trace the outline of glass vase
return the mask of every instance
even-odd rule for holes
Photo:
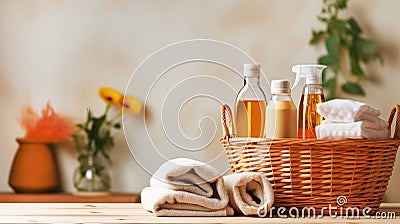
[[[111,185],[111,181],[109,173],[110,162],[103,156],[99,153],[96,155],[90,154],[84,155],[79,157],[80,164],[76,169],[73,176],[74,183],[74,187],[80,192],[106,192],[110,190]]]

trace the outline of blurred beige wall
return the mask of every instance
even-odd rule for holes
[[[10,166],[17,147],[15,138],[24,135],[17,121],[22,107],[29,103],[39,110],[49,99],[58,112],[73,116],[78,121],[83,121],[87,107],[92,107],[95,112],[101,113],[104,105],[97,97],[97,89],[101,86],[111,86],[123,91],[135,70],[144,59],[157,50],[169,44],[189,39],[200,38],[216,39],[233,45],[243,50],[261,64],[269,80],[276,78],[293,78],[289,68],[295,63],[313,63],[325,50],[320,47],[309,47],[308,42],[312,28],[321,27],[316,18],[320,11],[322,1],[316,0],[226,0],[216,1],[210,0],[196,1],[192,0],[148,1],[94,1],[52,1],[11,1],[2,0],[0,4],[0,93],[1,109],[0,192],[12,191],[7,182]],[[386,119],[393,104],[400,103],[400,21],[397,17],[400,0],[351,0],[348,11],[359,20],[366,36],[381,44],[381,52],[385,59],[384,68],[375,63],[366,68],[374,78],[374,82],[365,84],[366,98],[356,98],[380,108]],[[227,161],[218,140],[222,134],[219,121],[219,103],[208,103],[206,99],[201,106],[193,104],[186,108],[182,129],[191,136],[199,136],[199,118],[210,115],[216,123],[205,123],[206,130],[212,129],[216,132],[209,148],[195,155],[196,159],[209,160],[218,157],[214,164],[221,172],[227,169]],[[149,176],[132,157],[121,133],[116,133],[117,144],[112,154],[112,190],[120,192],[138,192],[148,184]],[[56,149],[64,191],[75,191],[72,185],[72,173],[77,165],[75,149],[69,144],[59,144]],[[175,147],[162,137],[151,144],[140,140],[149,133],[140,122],[140,117],[132,118],[129,122],[137,122],[137,126],[130,136],[136,150],[144,154],[151,147]],[[385,201],[400,202],[400,163],[398,159]],[[169,78],[162,79],[158,85],[159,94],[163,93],[179,80],[179,69]],[[241,87],[241,80],[233,76],[223,75],[219,77],[229,83],[237,90]],[[235,96],[230,92],[219,92],[220,96],[227,101],[233,101]],[[142,92],[148,91],[136,84],[135,94],[144,100]],[[186,156],[187,152],[172,151],[170,157]],[[219,69],[211,67],[200,71],[209,75]],[[196,87],[207,89],[207,81],[197,83]],[[155,169],[160,165],[155,162],[144,165]],[[299,88],[294,93],[294,99],[298,102]],[[162,130],[153,130],[155,135],[163,135]],[[156,102],[163,95],[152,95]],[[149,121],[149,125],[156,127],[155,121]],[[200,136],[199,141],[208,142]],[[157,118],[161,114],[153,113]],[[153,111],[160,111],[153,106]]]

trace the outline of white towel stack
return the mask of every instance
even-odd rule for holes
[[[143,189],[141,193],[141,202],[143,207],[159,216],[224,216],[233,215],[233,209],[228,206],[229,198],[227,191],[224,186],[224,181],[216,169],[206,163],[186,158],[178,158],[166,162],[152,175],[150,182],[150,186]]]
[[[234,214],[234,210],[238,213],[242,213],[246,215],[253,215],[262,214],[269,211],[272,206],[274,199],[273,190],[271,185],[263,174],[254,172],[250,172],[236,173],[221,177],[216,169],[206,163],[186,158],[177,158],[166,162],[154,173],[150,180],[150,186],[143,189],[141,193],[141,201],[142,207],[158,216],[229,216]]]
[[[378,109],[361,102],[344,99],[335,99],[323,103],[317,104],[317,112],[326,119],[321,125],[316,127],[317,139],[375,139],[373,140],[382,139],[388,139],[390,135],[390,131],[388,128],[388,122],[379,117],[381,113]]]

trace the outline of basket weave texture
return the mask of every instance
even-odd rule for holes
[[[223,105],[221,118],[224,135],[220,140],[226,152],[232,173],[253,171],[263,173],[272,184],[275,198],[274,207],[295,207],[301,209],[307,207],[313,207],[318,211],[329,206],[338,207],[363,209],[367,207],[371,208],[372,212],[377,211],[385,193],[394,165],[397,150],[400,144],[400,105],[394,105],[389,118],[389,129],[396,114],[395,138],[386,140],[328,140],[281,138],[277,139],[255,138],[237,138],[232,135],[234,131],[231,111],[227,105]],[[321,211],[327,214],[327,209]],[[228,114],[228,121],[226,115]]]

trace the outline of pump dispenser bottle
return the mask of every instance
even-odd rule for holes
[[[299,105],[298,116],[298,138],[316,138],[315,126],[322,124],[323,117],[317,113],[316,105],[319,103],[325,102],[325,98],[323,89],[322,84],[322,71],[327,67],[324,65],[295,65],[292,69],[293,72],[296,73],[296,79],[292,89],[297,86],[297,85],[301,77],[306,79],[306,84],[303,89],[302,94]]]
[[[260,86],[259,80],[260,74],[260,65],[256,64],[244,64],[244,85],[239,92],[236,98],[235,103],[234,114],[236,130],[236,137],[253,137],[260,138],[265,137],[265,131],[266,111],[267,101],[264,93]]]

